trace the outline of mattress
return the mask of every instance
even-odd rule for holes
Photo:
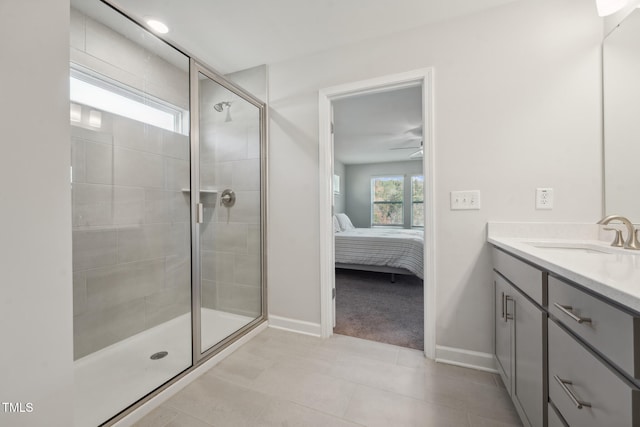
[[[335,233],[335,263],[383,266],[405,269],[422,279],[424,270],[423,259],[424,237],[423,230],[367,228],[358,228]]]

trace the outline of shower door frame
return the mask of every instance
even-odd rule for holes
[[[266,104],[246,91],[200,63],[187,53],[189,60],[190,100],[190,155],[191,181],[190,185],[191,225],[192,297],[191,301],[192,329],[192,368],[197,366],[213,356],[228,345],[244,335],[259,324],[267,320],[267,278],[266,246],[267,202],[266,192],[267,186],[267,113]],[[201,345],[201,335],[202,331],[201,318],[201,285],[200,232],[197,220],[200,197],[200,121],[199,74],[203,75],[258,108],[260,121],[260,231],[261,315],[216,344],[202,352]]]

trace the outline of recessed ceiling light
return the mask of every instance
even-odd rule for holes
[[[168,29],[167,25],[160,21],[153,19],[148,19],[146,22],[149,27],[154,31],[161,34],[165,34],[169,32],[169,27]]]

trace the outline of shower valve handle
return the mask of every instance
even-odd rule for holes
[[[229,189],[225,189],[222,193],[220,199],[220,203],[221,205],[229,208],[231,207],[235,204],[236,198],[235,193],[233,190]]]

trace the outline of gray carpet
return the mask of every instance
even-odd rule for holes
[[[390,283],[390,274],[336,269],[336,325],[334,333],[356,337],[420,350],[424,349],[424,312],[423,281],[414,276],[396,275],[396,283]]]

